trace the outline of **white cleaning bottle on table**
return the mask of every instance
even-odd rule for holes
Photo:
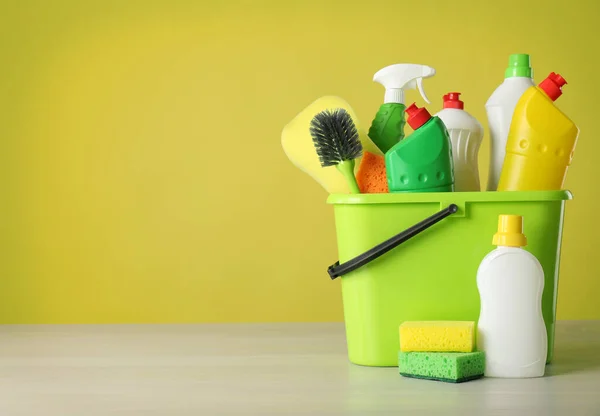
[[[477,346],[480,351],[484,351],[486,356],[485,377],[521,378],[540,377],[544,375],[547,355],[547,335],[542,313],[542,294],[544,286],[544,272],[537,258],[523,248],[527,243],[523,230],[523,217],[516,215],[501,215],[499,219],[498,230],[493,239],[493,244],[499,247],[486,256],[480,264],[477,274],[477,282],[481,303],[481,307],[478,325]]]
[[[485,105],[486,109],[490,133],[490,165],[487,191],[496,191],[497,189],[506,151],[507,139],[514,109],[519,99],[528,88],[534,85],[532,68],[530,66],[530,58],[528,54],[514,54],[509,56],[509,65],[505,72],[505,80],[492,94]]]
[[[454,188],[455,192],[461,192],[480,191],[480,185],[478,165],[478,154],[483,136],[483,129],[481,125],[474,117],[464,110],[464,103],[460,99],[460,92],[451,92],[443,96],[443,109],[436,114],[442,121],[446,127],[452,143],[452,151],[454,170]]]

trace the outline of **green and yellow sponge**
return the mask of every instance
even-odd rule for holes
[[[485,367],[485,356],[483,352],[456,353],[432,352],[405,352],[399,351],[399,373],[403,376],[408,377],[434,380],[455,383],[459,383],[479,378],[483,376]]]

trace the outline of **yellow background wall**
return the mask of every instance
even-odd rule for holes
[[[557,104],[579,124],[582,133],[566,185],[576,196],[568,205],[564,232],[558,319],[600,318],[600,263],[598,259],[598,158],[600,38],[600,1],[389,1],[367,2],[307,0],[299,1],[3,1],[0,9],[0,323],[270,321],[323,321],[343,319],[339,282],[330,282],[324,269],[337,258],[332,207],[325,205],[326,192],[289,163],[280,146],[281,128],[314,99],[331,93],[347,99],[367,127],[383,99],[383,87],[372,82],[373,73],[388,64],[402,62],[425,63],[437,69],[437,76],[424,82],[434,112],[439,110],[443,93],[461,90],[467,109],[486,126],[484,102],[502,80],[509,53],[530,52],[537,82],[553,70],[562,73],[569,83]],[[489,145],[487,133],[481,151],[481,169],[485,184]],[[424,103],[413,90],[407,99]]]

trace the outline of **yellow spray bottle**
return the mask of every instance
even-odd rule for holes
[[[523,93],[515,108],[507,140],[506,153],[498,187],[498,191],[545,190],[559,190],[563,188],[568,167],[571,163],[579,132],[578,127],[560,110],[555,106],[554,102],[562,93],[562,86],[567,83],[563,77],[553,72],[537,86],[532,86]]]

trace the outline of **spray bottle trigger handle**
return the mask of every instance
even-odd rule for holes
[[[416,81],[418,89],[423,99],[429,104],[430,102],[423,88],[423,78],[420,77],[419,79],[418,77]]]

